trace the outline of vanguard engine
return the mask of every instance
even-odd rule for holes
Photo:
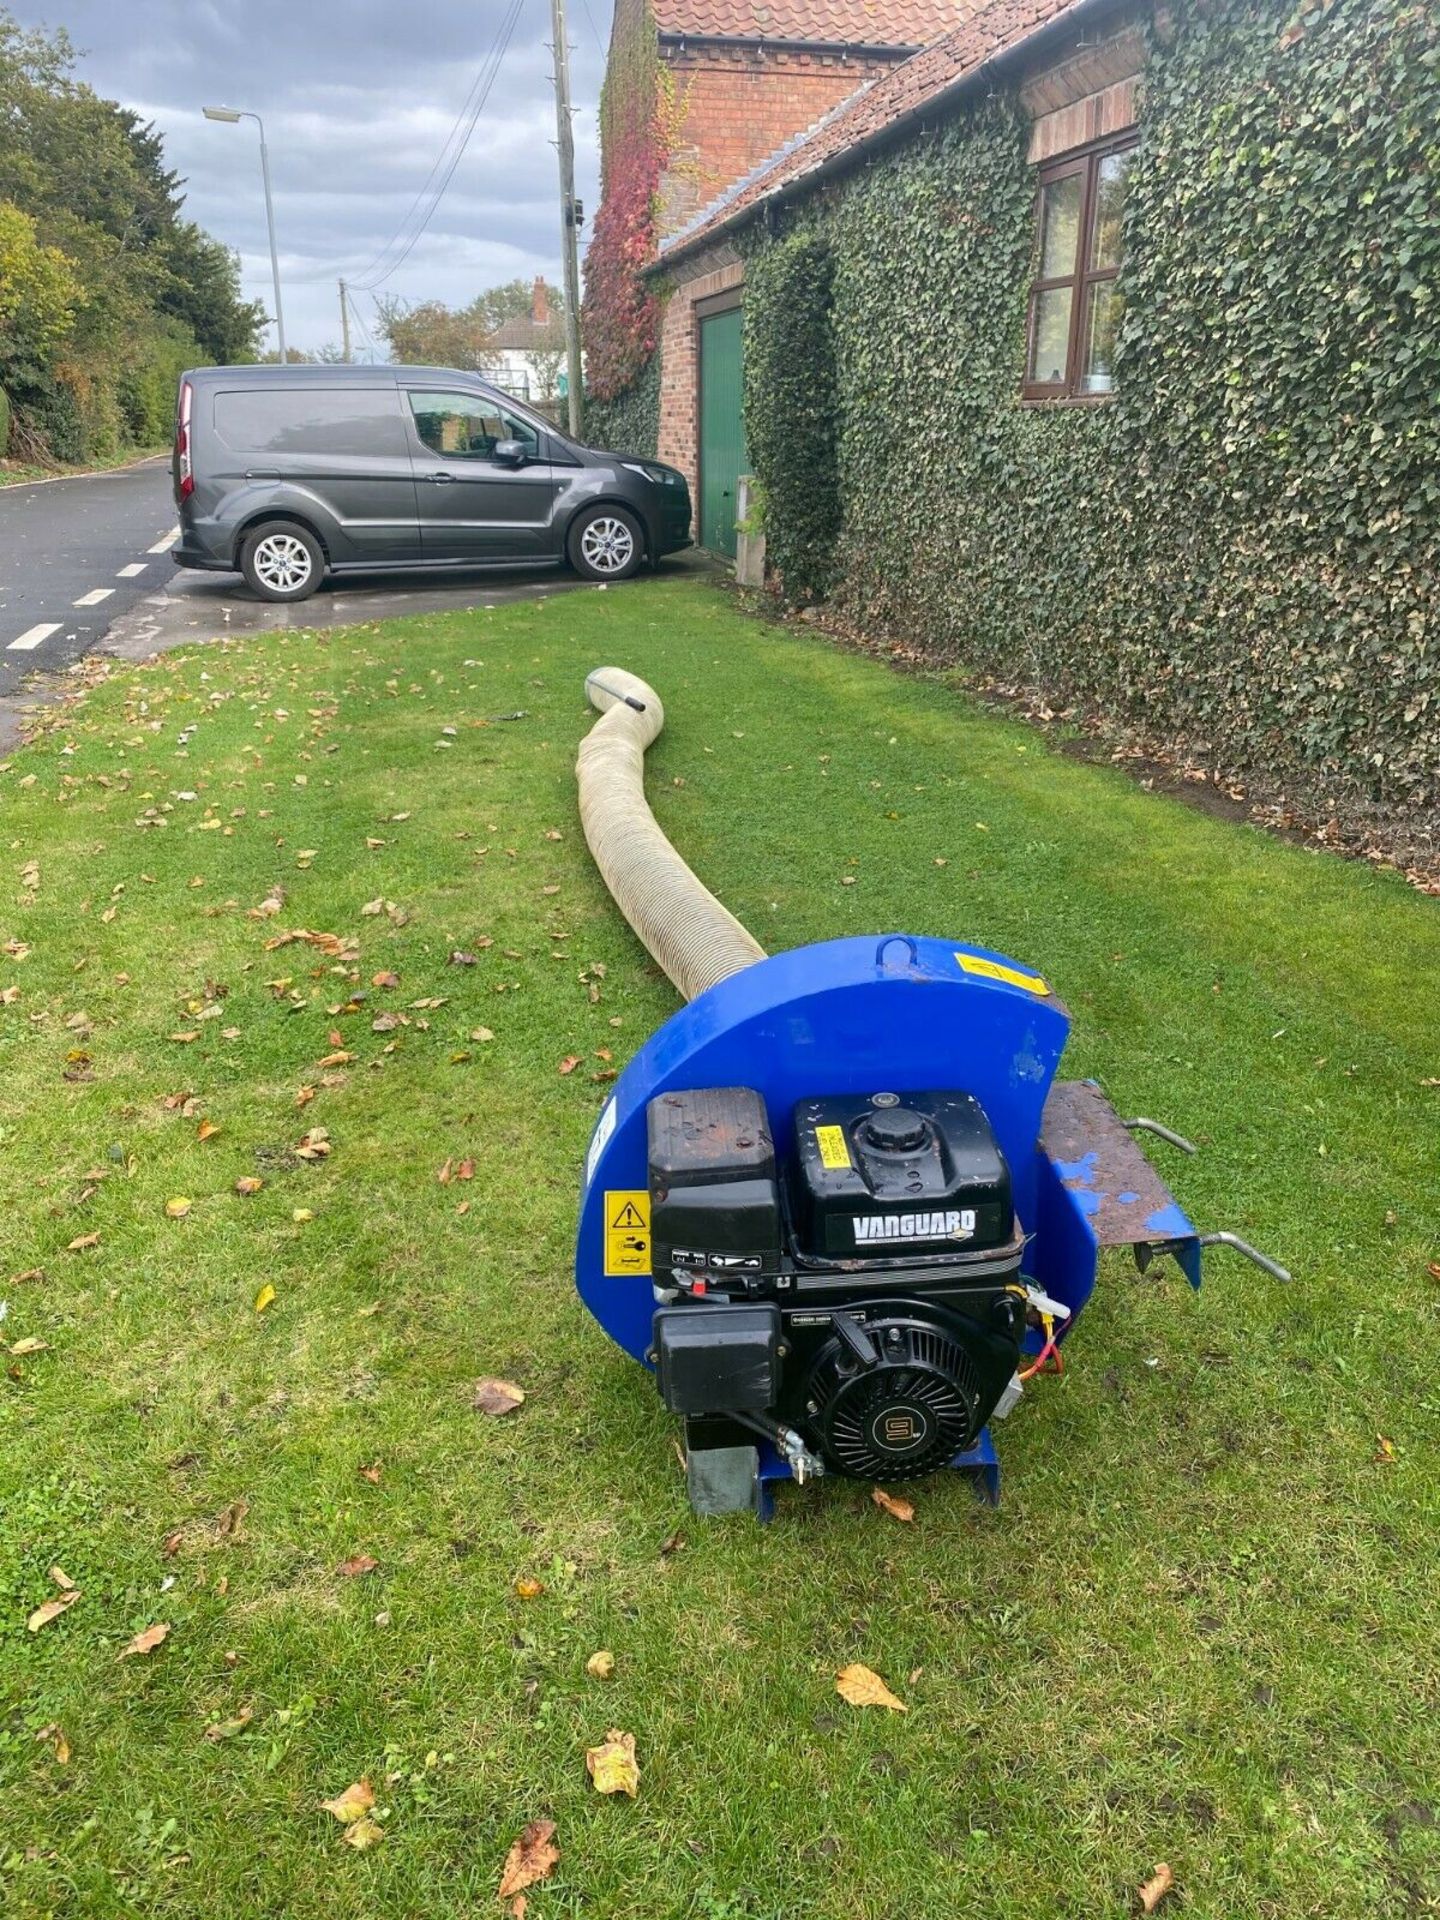
[[[769,1482],[826,1473],[896,1483],[948,1466],[971,1470],[988,1498],[998,1497],[998,1467],[987,1423],[1012,1412],[1033,1375],[1050,1366],[1095,1285],[1101,1248],[1129,1245],[1141,1267],[1168,1252],[1198,1288],[1202,1246],[1228,1244],[1283,1280],[1290,1276],[1231,1233],[1199,1234],[1133,1137],[1149,1130],[1189,1153],[1189,1143],[1152,1120],[1122,1119],[1094,1081],[1056,1078],[1070,1020],[1048,981],[1029,967],[966,942],[900,934],[839,939],[769,956],[685,866],[651,815],[643,795],[644,752],[664,724],[658,696],[636,677],[609,668],[590,676],[586,691],[603,716],[580,747],[581,816],[591,850],[623,913],[687,1000],[630,1061],[600,1115],[587,1154],[576,1255],[577,1288],[592,1314],[619,1345],[652,1369],[664,1404],[685,1423],[689,1494],[699,1512],[769,1511]]]
[[[770,1440],[801,1479],[820,1465],[860,1479],[902,1480],[930,1473],[972,1446],[1004,1395],[1015,1394],[1030,1301],[1020,1278],[1024,1237],[1014,1210],[1009,1170],[982,1106],[963,1090],[823,1096],[802,1100],[791,1115],[791,1151],[778,1163],[764,1099],[754,1088],[713,1088],[660,1094],[647,1107],[648,1185],[656,1296],[652,1354],[661,1395],[699,1447],[743,1443],[756,1431]]]

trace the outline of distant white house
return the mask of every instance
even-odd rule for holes
[[[563,317],[550,306],[550,289],[539,275],[533,283],[530,314],[504,322],[488,342],[479,372],[496,386],[533,405],[548,403],[564,392],[565,340]]]

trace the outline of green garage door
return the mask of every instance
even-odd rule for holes
[[[700,320],[700,441],[699,458],[700,508],[699,543],[710,552],[736,556],[737,482],[747,470],[742,407],[742,309],[736,307]]]

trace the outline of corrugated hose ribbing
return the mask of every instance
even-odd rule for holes
[[[644,795],[644,754],[663,728],[665,711],[657,694],[646,682],[620,668],[592,670],[585,682],[588,700],[602,715],[580,744],[577,761],[580,813],[584,835],[601,874],[631,928],[687,1001],[744,967],[766,957],[765,951],[682,860],[655,820]]]

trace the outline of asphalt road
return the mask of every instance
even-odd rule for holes
[[[0,489],[0,697],[12,692],[27,673],[61,669],[97,644],[117,617],[160,588],[176,570],[167,552],[177,533],[167,459],[111,473]]]

